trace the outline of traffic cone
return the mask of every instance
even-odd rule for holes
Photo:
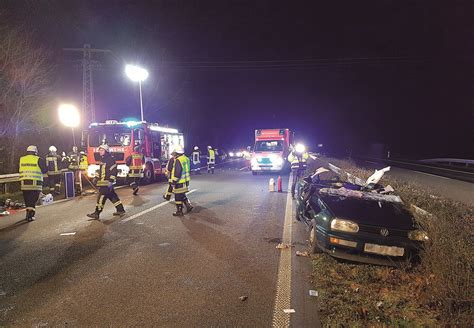
[[[275,182],[273,178],[270,178],[269,183],[269,190],[270,192],[274,192],[275,190]]]
[[[278,176],[277,182],[278,188],[278,192],[282,192],[282,181],[281,176]]]

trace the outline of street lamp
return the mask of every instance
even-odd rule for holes
[[[138,66],[132,65],[126,65],[125,70],[126,75],[134,82],[138,82],[139,86],[140,103],[141,113],[141,121],[144,121],[143,107],[142,92],[141,83],[147,79],[149,74],[147,70]]]
[[[73,139],[74,146],[76,146],[74,131],[74,128],[79,126],[80,122],[80,116],[77,107],[71,104],[60,104],[58,108],[59,119],[64,126],[69,127],[72,129]]]

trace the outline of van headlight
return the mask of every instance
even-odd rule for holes
[[[276,166],[280,166],[283,165],[283,159],[281,157],[278,157],[274,158],[273,162]]]
[[[359,227],[358,224],[352,221],[348,220],[338,219],[336,218],[331,221],[331,230],[336,231],[348,232],[355,233],[359,231]]]
[[[429,239],[428,235],[425,231],[421,230],[413,230],[408,233],[408,238],[412,240],[419,241],[428,241]]]
[[[256,159],[255,157],[251,159],[251,165],[254,166],[258,165],[258,162],[257,157]]]

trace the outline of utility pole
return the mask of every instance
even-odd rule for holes
[[[90,44],[84,44],[84,48],[63,48],[64,51],[75,52],[82,52],[82,57],[81,61],[83,74],[83,96],[81,114],[82,128],[83,132],[88,126],[92,122],[96,121],[96,116],[94,102],[93,75],[93,67],[98,67],[99,63],[98,61],[92,59],[92,53],[112,53],[111,50],[105,49],[95,49],[91,48]]]

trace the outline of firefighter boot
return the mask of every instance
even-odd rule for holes
[[[187,213],[191,212],[194,207],[192,205],[189,200],[190,199],[186,199],[184,202],[184,203],[186,207],[186,211]]]
[[[139,187],[137,185],[133,190],[133,195],[137,195],[138,191],[139,191]]]
[[[87,214],[87,218],[88,217],[92,219],[99,220],[100,211],[99,211],[96,209],[93,213]]]
[[[126,214],[125,209],[124,211],[123,203],[122,205],[121,203],[116,206],[116,212],[113,213],[114,216],[122,216]]]
[[[175,216],[179,217],[184,216],[183,209],[183,205],[176,205],[176,209],[177,208],[176,212],[171,215]]]
[[[170,201],[171,197],[172,196],[168,194],[164,194],[163,197],[163,199],[167,200],[165,201]]]

